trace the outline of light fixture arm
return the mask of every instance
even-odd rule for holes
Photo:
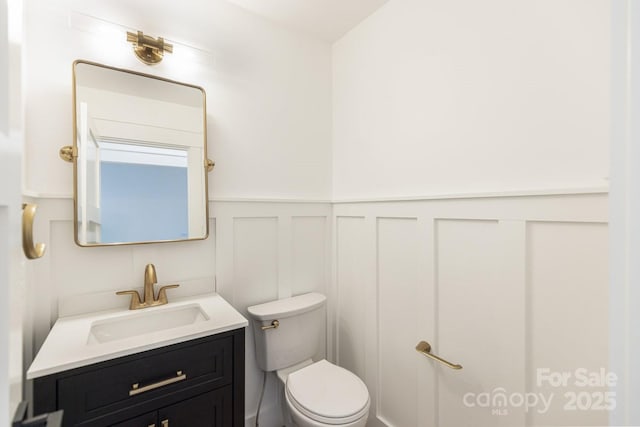
[[[144,34],[142,31],[137,31],[137,33],[127,32],[127,41],[133,44],[134,53],[135,53],[139,60],[148,65],[153,65],[162,61],[165,52],[168,53],[173,53],[173,45],[165,42],[165,41],[162,37],[154,38]]]

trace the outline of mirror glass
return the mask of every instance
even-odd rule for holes
[[[134,72],[77,60],[74,64],[74,95],[75,109],[74,120],[75,242],[81,246],[111,245],[203,239],[208,235],[206,125],[205,94],[203,88]]]

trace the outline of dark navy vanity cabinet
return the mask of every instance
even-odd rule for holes
[[[166,427],[244,427],[244,342],[244,328],[235,330],[164,347],[34,379],[34,413],[41,413],[64,409],[63,426]]]

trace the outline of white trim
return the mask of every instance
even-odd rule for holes
[[[103,138],[100,142],[100,147],[102,150],[102,161],[107,162],[111,162],[160,166],[187,167],[187,150],[183,147],[179,148],[167,147],[161,147],[153,145],[144,145],[128,141],[124,142],[112,142]]]
[[[330,204],[333,202],[328,199],[285,199],[253,198],[235,198],[231,197],[227,198],[217,198],[209,198],[209,203],[282,203],[305,204]]]
[[[585,188],[570,188],[522,190],[491,192],[457,193],[399,197],[382,197],[355,199],[334,199],[332,203],[337,204],[360,203],[385,202],[414,201],[440,200],[451,199],[499,198],[508,197],[554,196],[561,195],[605,194],[609,192],[608,187],[587,187]]]
[[[637,218],[640,211],[640,187],[637,182],[640,175],[637,138],[640,133],[640,126],[633,119],[640,107],[640,97],[635,87],[640,80],[636,77],[640,64],[638,59],[640,35],[640,10],[633,0],[615,0],[611,3],[612,19],[612,30],[611,45],[612,55],[611,154],[610,158],[611,180],[611,195],[609,199],[610,225],[609,243],[610,283],[610,370],[616,373],[619,379],[612,391],[616,392],[617,405],[610,417],[610,425],[640,425],[640,410],[636,404],[640,393],[640,371],[634,367],[640,351],[640,345],[637,339],[637,328],[639,318],[638,306],[640,269],[636,261],[640,246],[640,235]]]
[[[520,190],[497,192],[457,193],[399,197],[383,197],[352,199],[318,199],[290,198],[233,197],[209,198],[209,203],[296,203],[340,204],[415,201],[487,198],[528,197],[562,196],[573,195],[598,194],[609,194],[609,187],[578,187],[576,188],[541,189],[537,190]],[[42,193],[31,190],[24,190],[22,196],[40,199],[72,199],[74,195],[68,194],[64,194]]]
[[[73,199],[73,194],[64,194],[42,193],[28,189],[24,189],[22,192],[22,196],[27,198],[38,199]]]

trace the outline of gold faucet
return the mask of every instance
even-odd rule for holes
[[[157,276],[154,264],[147,264],[145,269],[144,282],[144,298],[141,302],[140,295],[137,291],[133,290],[119,291],[115,293],[118,295],[131,295],[130,310],[140,309],[154,306],[163,305],[168,303],[166,292],[166,290],[179,287],[179,284],[168,285],[161,287],[156,298],[154,296],[154,286],[157,282]]]

